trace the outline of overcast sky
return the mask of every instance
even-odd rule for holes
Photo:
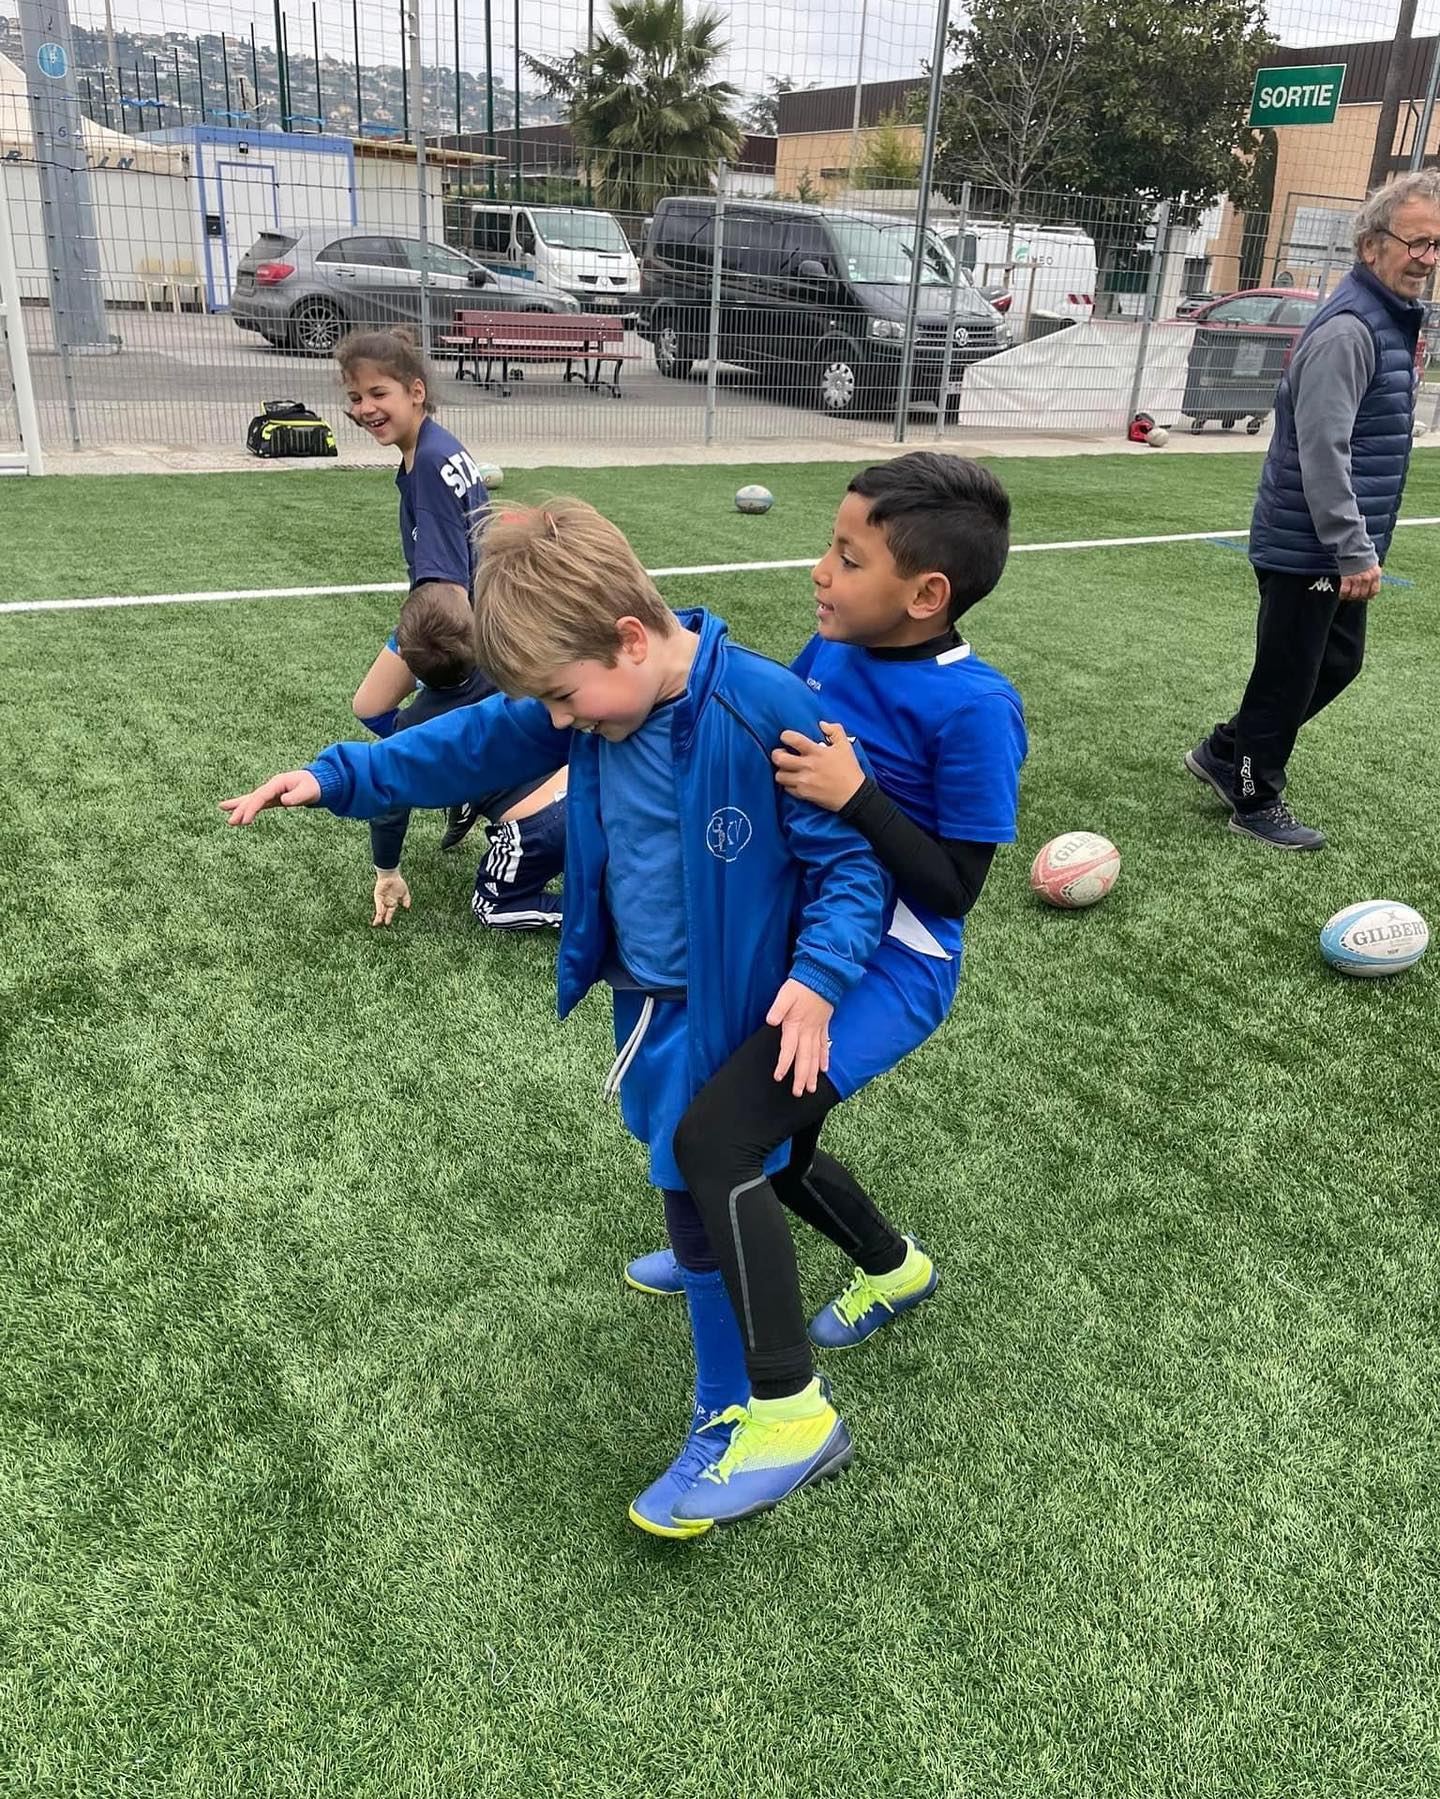
[[[760,91],[770,76],[787,76],[800,84],[837,85],[855,80],[863,0],[730,0],[722,5],[729,44],[725,73],[747,94]],[[936,16],[932,0],[868,0],[863,72],[867,81],[917,75],[930,55]],[[253,21],[259,41],[274,41],[272,0],[112,0],[116,25],[192,33],[226,31],[247,39]],[[1282,41],[1299,45],[1387,37],[1393,32],[1397,0],[1271,0],[1271,22]],[[562,55],[586,39],[587,0],[520,0],[522,47],[538,55]],[[363,62],[399,61],[401,0],[358,0]],[[426,61],[454,62],[454,0],[420,0]],[[351,0],[321,0],[319,11],[322,52],[350,61],[354,54]],[[484,69],[484,0],[460,0],[465,66]],[[492,0],[496,71],[513,68],[515,0]],[[311,0],[283,0],[292,55],[311,41]],[[70,0],[75,23],[98,27],[103,24],[103,0]],[[1440,0],[1423,0],[1415,31],[1421,36],[1440,28]],[[608,18],[607,0],[594,0],[597,28]],[[15,14],[14,0],[0,0],[0,11]],[[951,0],[958,17],[962,0]]]

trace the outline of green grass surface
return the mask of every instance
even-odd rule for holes
[[[1436,1562],[1435,966],[1372,985],[1331,975],[1315,947],[1322,920],[1357,897],[1403,898],[1440,920],[1429,823],[1440,810],[1433,700],[1437,535],[1401,532],[1363,679],[1301,739],[1293,797],[1335,840],[1323,857],[1280,857],[1234,838],[1178,757],[1239,691],[1254,623],[1246,562],[1211,545],[1017,558],[970,635],[1023,689],[1033,736],[1019,846],[1003,853],[973,919],[960,1002],[936,1041],[834,1119],[829,1141],[943,1263],[937,1302],[830,1370],[859,1448],[853,1471],[767,1520],[685,1547],[640,1538],[624,1510],[675,1445],[687,1383],[681,1310],[622,1290],[620,1263],[658,1238],[641,1156],[598,1095],[610,1048],[602,996],[555,1022],[552,946],[467,929],[468,865],[436,854],[437,820],[417,819],[407,860],[416,906],[390,933],[370,931],[364,833],[313,813],[225,832],[215,802],[348,732],[347,696],[394,617],[389,597],[1,617],[0,858],[7,873],[0,1146],[6,1196],[0,1399],[0,1792],[72,1796],[909,1795],[1431,1798],[1440,1783]],[[9,482],[0,592],[12,596],[391,578],[393,499],[376,476]],[[760,470],[783,502],[760,522],[726,512],[743,470],[541,472],[509,491],[581,490],[616,513],[652,562],[807,554],[823,540],[841,469]],[[1243,525],[1256,463],[1240,457],[1007,464],[1022,540]],[[806,637],[808,582],[789,573],[670,582],[672,600],[713,604],[749,642],[788,657]],[[1028,855],[1062,828],[1111,834],[1126,862],[1113,898],[1083,916],[1040,910],[1025,891]],[[843,1274],[824,1245],[800,1239],[806,1295],[819,1304]],[[1409,509],[1440,512],[1440,487],[1419,458]]]

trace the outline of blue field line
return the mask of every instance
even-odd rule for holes
[[[1211,546],[1247,555],[1248,551],[1243,543],[1221,537],[1211,537],[1204,540]],[[1411,588],[1416,584],[1411,579],[1382,574],[1382,585],[1406,588]]]

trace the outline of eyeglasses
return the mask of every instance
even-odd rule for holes
[[[1381,228],[1382,234],[1404,244],[1412,260],[1421,260],[1427,256],[1440,256],[1440,238],[1424,236],[1406,240],[1386,228]]]

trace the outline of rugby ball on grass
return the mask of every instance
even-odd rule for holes
[[[1351,905],[1332,916],[1320,932],[1320,948],[1326,961],[1341,972],[1358,977],[1381,977],[1399,973],[1415,965],[1423,956],[1428,946],[1429,931],[1425,919],[1410,906],[1387,900],[1372,900]]]
[[[1120,855],[1114,844],[1099,834],[1086,831],[1076,831],[1061,835],[1044,845],[1035,858],[1030,871],[1031,889],[1048,903],[1061,909],[1081,909],[1095,904],[1111,891],[1120,871]]]
[[[480,477],[487,489],[495,489],[504,484],[504,471],[500,466],[492,463],[480,463],[479,468]]]
[[[774,497],[770,490],[759,484],[752,484],[741,487],[736,493],[734,502],[737,510],[742,513],[755,515],[768,512],[774,502]]]

